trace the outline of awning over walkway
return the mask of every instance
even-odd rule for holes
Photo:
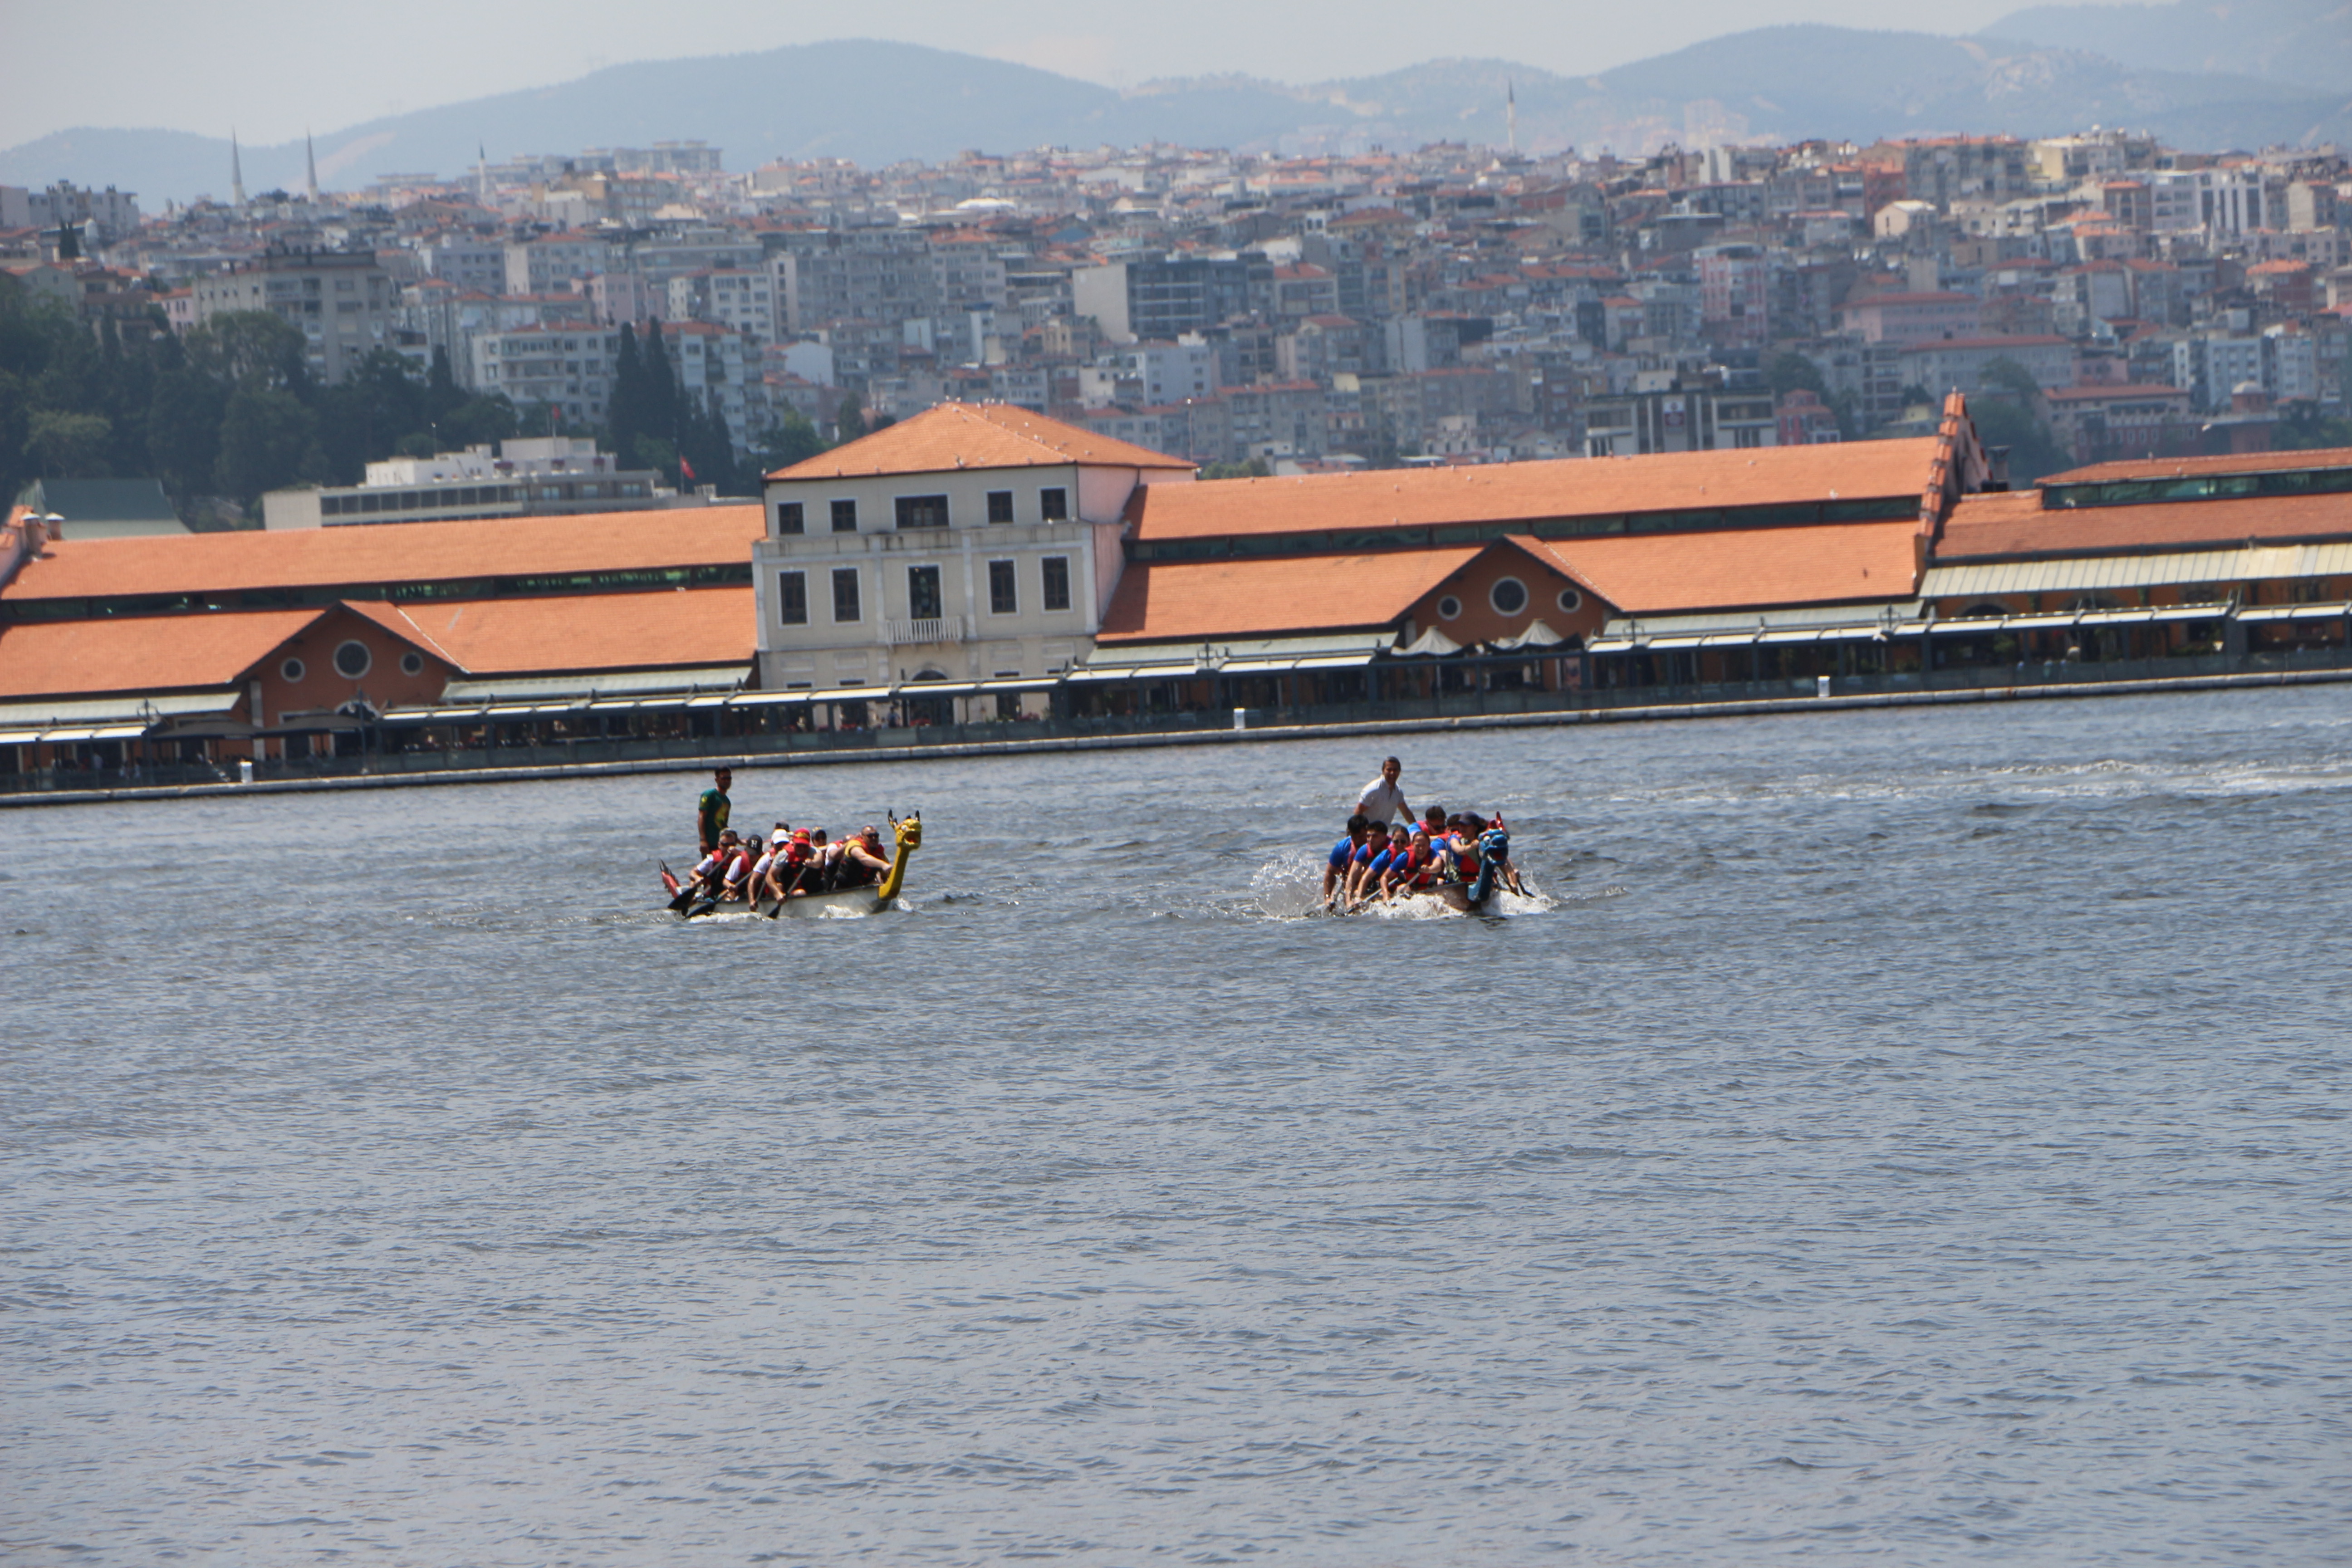
[[[1132,645],[1098,647],[1066,678],[1073,682],[1132,681],[1163,679],[1188,679],[1214,675],[1275,675],[1300,669],[1358,668],[1395,650],[1393,636],[1384,630],[1285,638],[1240,640],[1230,643]]]
[[[1922,599],[1937,600],[2034,593],[2066,594],[2179,584],[2215,584],[2352,575],[2352,542],[2273,546],[2252,545],[2236,548],[2146,554],[2084,556],[2036,561],[1968,563],[1932,565],[1924,573],[1918,591]]]
[[[2134,626],[2228,618],[2231,612],[2226,602],[2198,605],[2121,609],[2093,609],[1995,616],[1967,616],[1938,619],[1920,628],[1934,636],[1985,636],[2010,632],[2063,628]]]
[[[743,664],[709,667],[691,667],[599,673],[509,677],[451,681],[444,689],[441,706],[448,708],[515,704],[540,705],[569,699],[573,706],[601,699],[732,693],[741,688],[750,672]]]
[[[1612,617],[1588,647],[1590,653],[1603,654],[1871,640],[1918,634],[1922,606],[1916,599],[1874,605],[1847,605],[1741,613],[1722,613],[1643,619]]]
[[[222,688],[201,691],[162,694],[129,694],[63,700],[46,699],[0,704],[0,744],[53,743],[138,738],[161,730],[169,734],[177,726],[226,718],[243,696],[241,688]]]

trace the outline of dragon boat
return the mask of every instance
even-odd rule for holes
[[[901,897],[908,857],[920,846],[922,834],[919,811],[904,819],[890,818],[896,843],[888,870],[874,884],[822,892],[798,893],[786,900],[697,899],[666,866],[661,873],[671,896],[668,908],[682,918],[691,920],[730,914],[755,914],[768,918],[872,914],[891,907]]]

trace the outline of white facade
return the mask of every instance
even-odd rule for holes
[[[753,552],[762,684],[772,689],[857,688],[942,680],[951,683],[1041,678],[1067,668],[1089,651],[1120,574],[1124,509],[1139,482],[1187,482],[1192,472],[1073,464],[769,481],[765,490],[768,531]]]
[[[572,422],[602,423],[605,416],[618,351],[618,332],[608,328],[533,327],[478,334],[473,340],[474,385],[484,394],[503,394],[519,405],[543,404]]]
[[[400,301],[394,282],[370,252],[273,251],[215,273],[200,276],[193,283],[194,314],[199,324],[218,314],[265,310],[295,326],[303,334],[310,369],[321,382],[331,385],[342,382],[369,353],[389,344]]]
[[[2266,219],[2264,183],[2260,169],[2210,169],[2153,172],[2144,176],[2151,195],[2151,229],[2158,234],[2204,229],[2215,237],[2234,236],[2273,226]]]

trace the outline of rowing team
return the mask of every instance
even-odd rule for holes
[[[1384,904],[1450,883],[1461,885],[1472,908],[1481,907],[1497,884],[1521,894],[1525,892],[1518,873],[1510,862],[1507,829],[1500,817],[1486,818],[1469,813],[1446,814],[1442,807],[1431,806],[1422,823],[1390,826],[1360,814],[1349,817],[1346,835],[1331,849],[1322,887],[1324,906],[1349,913],[1377,898]]]
[[[698,898],[749,900],[775,900],[865,887],[876,883],[889,868],[878,828],[870,824],[838,843],[829,842],[825,829],[793,828],[779,822],[764,847],[756,837],[747,844],[731,829],[720,832],[718,847],[696,866],[688,884]]]

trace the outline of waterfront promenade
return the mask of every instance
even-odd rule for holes
[[[2127,665],[2056,664],[1816,681],[1549,692],[1480,691],[1410,703],[1337,705],[1288,710],[1181,711],[1144,714],[1129,721],[1087,720],[690,738],[672,741],[523,746],[459,752],[396,752],[303,759],[269,765],[248,781],[209,768],[131,770],[79,778],[71,773],[7,776],[0,808],[205,796],[373,789],[737,769],[915,762],[1181,746],[1250,744],[1353,735],[1451,732],[2268,689],[2352,681],[2352,661],[2330,650],[2315,654],[2133,662]]]

